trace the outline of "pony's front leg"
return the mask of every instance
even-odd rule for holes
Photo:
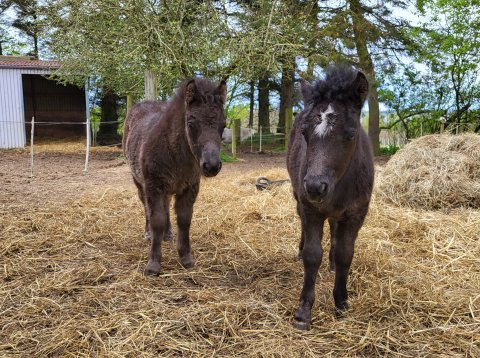
[[[331,272],[335,272],[335,260],[334,255],[336,242],[337,228],[338,225],[336,220],[332,219],[329,219],[328,222],[329,222],[330,232],[330,241],[329,262],[329,269]]]
[[[323,253],[323,249],[321,245],[321,238],[322,238],[324,218],[314,214],[304,212],[301,219],[302,229],[304,232],[304,244],[302,252],[302,256],[304,267],[304,281],[303,288],[301,293],[299,306],[295,314],[294,326],[299,329],[305,330],[310,328],[311,316],[311,311],[315,298],[315,284],[318,270],[322,260]]]
[[[149,218],[151,237],[151,248],[148,262],[145,269],[145,275],[157,275],[160,273],[161,263],[161,243],[167,233],[168,225],[168,200],[167,195],[159,193],[155,190],[148,191],[148,187],[146,192]]]
[[[302,224],[301,231],[301,238],[300,240],[298,254],[296,258],[299,260],[303,259],[302,258],[302,253],[304,245],[305,239],[305,232],[304,227]],[[302,216],[301,209],[301,204],[297,202],[297,213],[301,219]]]
[[[182,266],[186,268],[190,268],[194,266],[195,262],[191,252],[189,236],[191,221],[193,213],[193,206],[197,196],[199,188],[199,182],[187,188],[183,193],[176,195],[175,205],[175,209],[177,216],[178,233],[177,248]]]
[[[347,281],[350,268],[354,253],[354,245],[358,232],[362,225],[365,215],[362,214],[348,218],[339,222],[338,223],[336,229],[336,240],[334,252],[335,270],[335,281],[333,293],[337,313],[340,313],[348,309],[348,305],[347,301],[348,297],[347,288]]]

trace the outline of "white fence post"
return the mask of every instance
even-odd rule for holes
[[[85,160],[84,171],[83,169],[84,174],[87,173],[89,160],[90,142],[90,113],[89,109],[88,88],[88,80],[85,85],[85,91],[86,111],[86,151]]]
[[[261,125],[260,127],[260,131],[259,142],[259,152],[262,152],[262,134],[263,130]]]
[[[254,129],[250,128],[251,130],[250,135],[251,145],[251,149],[250,153],[254,152],[253,151],[253,130]]]
[[[30,177],[33,177],[34,173],[34,130],[35,118],[36,117],[32,116],[31,124],[31,128],[30,155]]]

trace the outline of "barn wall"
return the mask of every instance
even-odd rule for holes
[[[24,102],[22,75],[50,75],[50,70],[24,68],[20,69],[12,69],[0,68],[0,148],[20,148],[25,146],[30,137],[30,125],[25,122],[30,122],[33,113],[30,101],[31,96]],[[57,85],[52,81],[47,84],[40,84],[47,79],[39,76],[33,78],[41,78],[39,86],[51,90],[47,95],[39,96],[39,110],[36,114],[36,121],[46,121],[50,122],[61,121],[72,121],[85,122],[86,114],[85,91],[74,86],[59,86],[55,89],[50,89],[51,84]],[[45,126],[39,125],[35,127],[36,136],[74,137],[85,136],[85,124],[73,125],[55,125]],[[47,109],[47,103],[52,103],[52,109]]]
[[[11,69],[2,69],[0,72],[0,148],[16,148],[25,146],[25,132],[23,110],[23,101],[21,75],[19,70]]]
[[[28,134],[30,130],[30,121],[35,112],[35,120],[38,122],[49,122],[54,123],[45,125],[39,124],[35,129],[35,137],[50,137],[59,138],[84,136],[85,134],[86,106],[84,90],[72,85],[61,85],[40,75],[22,75],[24,106],[26,129]],[[76,122],[79,124],[61,124],[61,122]]]

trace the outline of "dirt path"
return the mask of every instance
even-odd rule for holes
[[[40,205],[47,202],[55,202],[80,197],[89,192],[104,191],[112,187],[130,187],[132,183],[129,169],[121,155],[121,150],[116,149],[94,149],[91,154],[87,174],[83,172],[85,156],[82,150],[64,151],[52,151],[46,150],[35,154],[34,161],[34,177],[30,179],[29,158],[29,150],[8,150],[0,151],[0,182],[2,183],[0,193],[0,204],[15,201],[36,203]],[[221,173],[242,172],[246,170],[261,168],[267,169],[285,165],[285,154],[259,154],[241,153],[237,162],[233,163],[225,163]]]
[[[80,197],[89,192],[102,192],[114,187],[133,187],[128,166],[124,161],[121,150],[117,148],[94,148],[91,153],[87,174],[83,173],[85,157],[83,145],[65,145],[40,146],[34,157],[35,168],[34,177],[30,179],[29,158],[29,150],[0,150],[0,157],[0,204],[14,202],[35,204],[41,206],[46,203],[55,202],[55,203]],[[238,172],[242,173],[248,170],[263,169],[267,170],[272,168],[285,167],[285,153],[239,153],[237,163],[225,163],[219,175]],[[377,159],[377,164],[382,165],[387,161],[382,157]]]

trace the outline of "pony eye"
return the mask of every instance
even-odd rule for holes
[[[305,136],[308,134],[308,126],[306,125],[302,125],[301,129],[301,133],[304,137]]]
[[[346,131],[346,139],[349,140],[353,140],[355,138],[357,131],[355,128],[351,128]]]
[[[194,115],[190,114],[187,119],[187,126],[190,128],[194,128],[195,124],[196,117]]]

